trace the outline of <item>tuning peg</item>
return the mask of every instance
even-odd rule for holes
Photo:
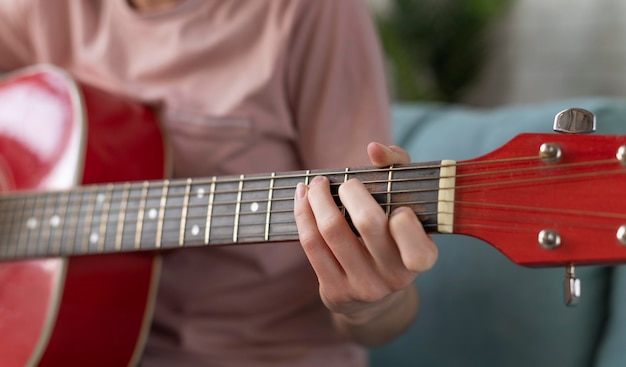
[[[581,296],[581,283],[580,279],[576,277],[575,272],[575,268],[573,264],[569,264],[566,268],[566,272],[565,277],[564,286],[565,304],[568,306],[575,306],[578,302]]]
[[[571,108],[559,112],[555,117],[553,128],[554,131],[562,133],[593,133],[596,129],[596,119],[594,114],[587,110],[580,108]]]

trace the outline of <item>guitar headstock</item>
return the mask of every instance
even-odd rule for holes
[[[457,163],[456,171],[454,221],[453,232],[477,237],[491,244],[517,264],[536,267],[566,266],[573,280],[573,264],[613,264],[626,263],[626,136],[575,134],[521,134],[500,148],[482,157]]]
[[[571,264],[613,264],[626,262],[626,136],[541,134],[521,134],[497,150],[479,158],[458,163],[456,180],[454,232],[478,237],[490,243],[518,264],[529,266],[555,266]]]

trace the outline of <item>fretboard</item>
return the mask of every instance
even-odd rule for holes
[[[435,232],[451,225],[448,196],[453,194],[453,162],[446,161],[442,172],[442,161],[383,168],[370,167],[337,171],[321,170],[220,177],[120,183],[82,186],[71,190],[51,192],[17,192],[0,195],[0,259],[13,259],[170,249],[191,246],[204,246],[272,242],[296,240],[298,236],[293,211],[293,199],[297,182],[309,183],[314,176],[323,175],[330,179],[332,193],[340,210],[350,220],[337,195],[338,186],[349,179],[357,178],[363,182],[388,216],[395,207],[406,206],[413,208],[428,231]]]

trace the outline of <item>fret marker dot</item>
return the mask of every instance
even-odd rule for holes
[[[202,198],[204,196],[205,192],[206,191],[202,188],[199,188],[197,191],[197,196],[198,198]]]
[[[90,244],[96,244],[98,241],[99,237],[98,233],[91,233],[90,237],[89,235],[89,240]]]
[[[50,219],[50,226],[54,228],[58,227],[60,223],[60,219],[59,215],[53,215]]]
[[[259,208],[259,204],[257,202],[253,202],[250,207],[250,210],[253,212],[257,212]]]
[[[197,235],[199,234],[200,230],[199,226],[198,225],[194,225],[191,230],[192,235],[196,236]]]
[[[102,193],[98,193],[96,197],[96,200],[98,204],[102,204],[103,203],[105,199],[105,195]]]
[[[151,219],[156,219],[157,215],[157,210],[155,208],[151,208],[148,213],[148,217]]]
[[[28,219],[26,223],[27,227],[27,228],[31,230],[36,228],[38,223],[36,218],[32,217]]]

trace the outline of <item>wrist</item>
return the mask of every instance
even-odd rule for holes
[[[333,313],[333,320],[339,332],[353,341],[368,347],[372,347],[380,345],[387,342],[405,330],[413,321],[417,313],[418,300],[416,288],[412,285],[393,293],[375,303],[349,313]]]

